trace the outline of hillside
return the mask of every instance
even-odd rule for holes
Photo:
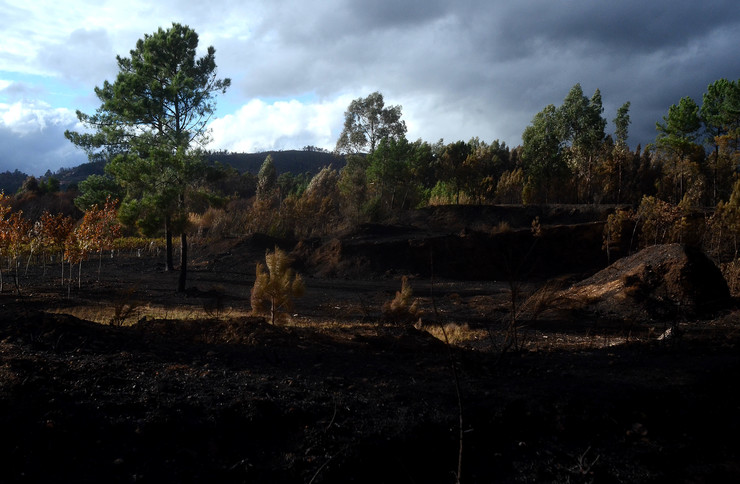
[[[60,185],[63,190],[71,184],[77,184],[83,181],[93,174],[101,175],[104,173],[105,161],[101,160],[101,161],[90,162],[84,163],[76,167],[68,168],[63,168],[57,171],[53,176],[60,181]]]

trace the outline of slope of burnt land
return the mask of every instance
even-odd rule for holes
[[[540,279],[569,274],[582,278],[608,266],[608,256],[602,248],[604,222],[615,207],[558,205],[548,206],[470,206],[438,206],[398,213],[389,223],[373,223],[363,224],[336,235],[299,241],[256,234],[243,238],[209,244],[208,249],[194,259],[203,261],[215,272],[237,271],[253,274],[255,263],[264,256],[265,251],[278,247],[291,253],[296,269],[305,274],[323,278],[368,279],[407,275],[426,278],[434,277],[458,280],[481,280],[498,281]],[[536,219],[538,231],[533,232],[532,225]]]
[[[324,277],[352,278],[394,276],[405,274],[428,278],[432,276],[460,280],[520,280],[551,277],[563,274],[591,274],[607,266],[607,257],[602,248],[603,222],[593,222],[574,225],[544,226],[536,236],[530,228],[510,229],[493,233],[464,229],[457,233],[441,233],[410,226],[394,226],[367,224],[341,236],[324,241],[299,244],[293,252],[296,261],[304,271]]]
[[[518,482],[670,483],[674,482],[739,482],[740,395],[734,383],[740,375],[740,319],[736,310],[697,318],[628,320],[606,326],[603,311],[563,306],[556,290],[544,293],[544,313],[522,312],[515,328],[524,343],[505,352],[499,342],[510,336],[510,284],[494,281],[497,254],[509,254],[503,261],[542,261],[530,271],[522,269],[522,302],[552,273],[594,272],[583,261],[600,250],[598,220],[571,225],[546,225],[536,238],[528,226],[495,231],[479,226],[441,233],[429,225],[364,226],[335,239],[294,242],[261,236],[209,243],[194,240],[188,295],[176,294],[177,273],[164,272],[159,257],[134,255],[103,259],[101,274],[86,265],[80,288],[59,285],[55,275],[22,280],[22,296],[6,287],[0,302],[0,482],[241,482],[312,483],[455,482],[458,466],[462,483]],[[260,318],[230,315],[247,313],[255,266],[275,244],[291,251],[306,277],[307,294],[297,303],[293,320],[273,327]],[[450,347],[415,326],[380,323],[380,308],[399,288],[397,276],[408,272],[421,305],[422,328],[452,322],[479,338]],[[72,311],[98,310],[135,301],[143,306],[123,327],[93,323],[70,315]],[[672,291],[646,291],[654,277],[617,277],[636,302],[647,303]],[[160,316],[170,314],[198,314],[219,297],[224,305],[219,318]],[[433,277],[422,276],[432,246]],[[608,286],[610,279],[597,276],[587,284]],[[447,264],[451,278],[439,281],[439,268]],[[319,277],[323,267],[335,267],[334,277]],[[477,270],[484,278],[480,282],[463,279]]]
[[[390,222],[394,225],[409,225],[437,232],[458,232],[465,229],[486,232],[506,226],[513,228],[529,228],[534,220],[538,219],[541,225],[571,225],[605,221],[615,209],[625,207],[618,205],[580,205],[553,204],[549,205],[437,205],[398,213]]]

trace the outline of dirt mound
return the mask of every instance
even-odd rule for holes
[[[633,319],[646,316],[652,318],[674,318],[700,316],[726,306],[730,301],[728,286],[720,271],[708,257],[698,249],[680,244],[669,244],[649,247],[631,256],[621,259],[593,276],[574,286],[563,295],[581,308],[593,310],[616,319]]]

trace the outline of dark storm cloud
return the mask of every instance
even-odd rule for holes
[[[64,126],[54,125],[35,131],[23,134],[14,131],[0,124],[0,172],[19,170],[25,173],[37,176],[42,175],[49,169],[53,172],[60,168],[77,166],[87,161],[86,155],[75,148],[64,138]]]
[[[66,79],[102,85],[102,79],[112,79],[116,71],[115,53],[110,39],[106,31],[102,29],[76,29],[70,33],[64,41],[41,51],[37,59],[38,64],[59,74]],[[126,55],[123,51],[120,55]]]
[[[351,1],[322,3],[318,5],[288,4],[270,11],[251,40],[250,75],[236,83],[247,93],[258,95],[313,92],[322,95],[362,88],[381,91],[405,105],[405,113],[411,106],[426,106],[429,111],[417,114],[420,123],[440,124],[436,134],[447,137],[464,136],[452,129],[443,134],[444,118],[470,118],[467,123],[489,132],[468,133],[485,137],[497,136],[515,144],[531,118],[548,103],[559,104],[573,85],[580,82],[589,95],[598,87],[604,98],[607,119],[611,120],[621,103],[632,101],[632,144],[652,142],[655,122],[685,94],[699,98],[708,84],[721,77],[740,77],[740,62],[732,53],[740,30],[733,2],[624,1],[607,3],[581,0],[549,2],[534,1],[502,2],[478,1],[444,2]]]
[[[708,84],[721,77],[737,78],[740,74],[740,63],[735,56],[727,56],[737,42],[740,26],[736,16],[726,14],[734,10],[733,2],[597,2],[575,1],[545,2],[520,1],[503,7],[493,3],[480,3],[477,8],[460,14],[460,22],[470,33],[468,46],[479,46],[471,51],[468,75],[491,79],[490,85],[498,94],[485,94],[484,89],[478,89],[481,95],[503,111],[515,115],[527,108],[529,119],[548,103],[559,104],[573,84],[580,82],[588,95],[597,88],[601,89],[606,109],[605,116],[611,121],[618,106],[629,99],[632,103],[632,142],[645,144],[655,137],[655,124],[671,105],[687,94],[699,98]]]
[[[65,129],[79,130],[74,115],[66,110],[52,109],[48,106],[20,101],[10,105],[0,104],[0,156],[0,172],[18,169],[28,174],[41,175],[48,169],[54,171],[59,168],[76,166],[87,161],[84,153],[74,148],[64,136]]]
[[[534,56],[542,55],[542,49],[550,48],[588,55],[602,55],[627,57],[664,50],[671,51],[686,48],[693,40],[725,26],[738,25],[737,16],[727,14],[736,8],[735,2],[725,1],[708,2],[682,1],[647,1],[594,2],[589,0],[545,2],[523,0],[502,7],[494,3],[478,5],[486,11],[476,11],[471,26],[486,25],[486,18],[490,19],[495,28],[481,32],[475,29],[483,45],[486,39],[492,40],[496,52],[501,55]]]

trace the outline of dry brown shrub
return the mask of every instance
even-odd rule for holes
[[[414,322],[419,319],[419,314],[418,301],[413,298],[413,292],[408,280],[408,276],[403,276],[402,281],[401,290],[396,292],[395,298],[383,304],[382,311],[382,320],[390,322],[396,322],[403,323]]]
[[[721,264],[720,268],[724,277],[726,279],[731,296],[735,297],[740,296],[740,259],[736,259],[728,263]]]
[[[644,196],[637,211],[636,220],[640,230],[640,240],[642,248],[652,245],[665,244],[675,242],[681,242],[683,233],[684,224],[682,222],[685,215],[679,207],[652,196]]]
[[[226,314],[227,310],[225,306],[226,290],[223,285],[214,285],[213,287],[204,293],[203,308],[206,315],[211,318],[215,319],[219,319]]]
[[[609,215],[604,229],[602,249],[606,251],[608,260],[616,259],[629,253],[632,247],[634,230],[635,230],[635,214],[632,210],[618,209],[615,212]]]
[[[507,233],[511,232],[512,228],[509,222],[507,221],[501,221],[494,227],[493,227],[491,231],[492,235],[503,233]]]
[[[138,288],[134,285],[119,295],[113,306],[113,315],[109,321],[109,325],[116,326],[124,326],[128,320],[138,314],[139,310],[143,305],[143,303],[134,297]]]

